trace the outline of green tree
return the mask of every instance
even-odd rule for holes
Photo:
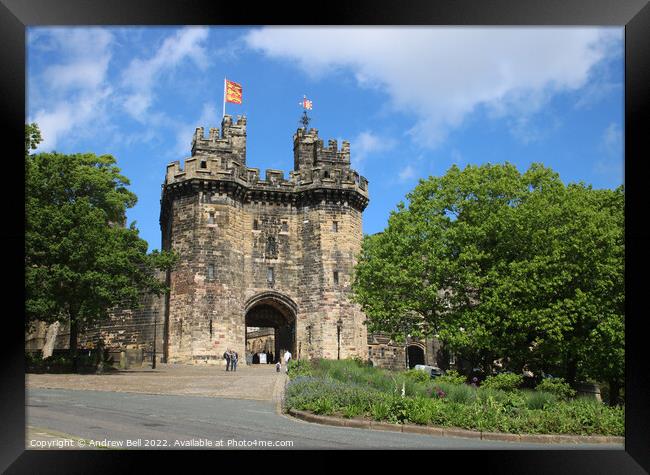
[[[170,269],[176,259],[173,254],[156,252],[147,254],[147,243],[140,238],[134,223],[129,227],[124,226],[126,210],[136,204],[136,196],[127,189],[129,180],[121,174],[111,155],[42,153],[30,154],[40,140],[40,133],[36,124],[26,125],[25,161],[26,181],[26,261],[26,325],[36,320],[69,322],[70,326],[70,351],[76,371],[77,341],[80,326],[106,318],[110,309],[119,304],[135,307],[142,291],[160,294],[166,290],[165,285],[156,276],[156,269]]]
[[[366,238],[355,274],[354,293],[370,319],[370,329],[392,333],[405,325],[424,329],[427,334],[438,334],[450,349],[475,364],[488,368],[494,359],[506,357],[508,366],[518,372],[526,365],[532,369],[562,374],[573,384],[577,378],[593,377],[622,382],[624,297],[623,278],[623,187],[613,190],[595,190],[583,184],[564,185],[556,173],[536,163],[522,175],[512,164],[469,166],[462,170],[454,165],[444,176],[422,180],[408,196],[408,206],[401,202],[389,218],[388,227],[383,233]],[[404,315],[419,315],[419,324],[411,317],[405,320]]]

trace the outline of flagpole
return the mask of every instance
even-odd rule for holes
[[[223,109],[222,118],[225,117],[225,113],[226,95],[226,77],[224,77],[224,83],[223,102]]]

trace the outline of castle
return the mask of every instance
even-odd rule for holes
[[[350,167],[350,144],[344,140],[339,150],[336,141],[330,140],[326,148],[316,129],[298,128],[293,137],[294,169],[287,180],[281,170],[267,170],[262,180],[258,169],[246,166],[246,117],[224,116],[220,129],[211,128],[206,139],[203,128],[195,129],[189,158],[168,165],[162,191],[160,217],[163,250],[173,250],[180,258],[173,271],[160,275],[171,289],[165,297],[143,293],[139,309],[115,307],[106,321],[81,330],[78,346],[91,349],[100,341],[122,365],[138,365],[155,357],[162,362],[192,364],[225,364],[222,356],[227,347],[240,353],[241,364],[251,360],[249,353],[261,348],[277,357],[287,348],[296,359],[359,357],[381,367],[399,369],[419,363],[446,366],[436,339],[410,340],[405,346],[379,334],[367,334],[363,311],[351,301],[351,278],[362,240],[362,213],[368,203],[368,181]],[[26,337],[26,351],[68,348],[67,325],[39,323]]]
[[[359,307],[351,301],[351,280],[356,257],[361,250],[362,234],[362,213],[368,203],[368,181],[350,167],[350,145],[344,140],[339,149],[334,139],[325,146],[316,129],[299,128],[293,136],[294,169],[287,179],[282,171],[269,169],[262,179],[258,169],[248,167],[246,152],[246,118],[225,115],[220,129],[211,128],[206,139],[203,128],[197,128],[192,141],[191,158],[168,165],[162,190],[160,219],[163,249],[177,253],[180,261],[166,277],[170,290],[162,309],[164,313],[162,339],[163,362],[176,363],[221,362],[225,348],[235,349],[241,356],[245,354],[247,328],[275,328],[275,355],[286,348],[297,358],[329,358],[368,357],[365,317]]]

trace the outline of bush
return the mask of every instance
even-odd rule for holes
[[[552,405],[557,403],[557,396],[552,393],[538,390],[530,391],[527,396],[526,404],[529,409],[537,410],[541,410]]]
[[[286,392],[285,407],[312,411],[319,414],[337,414],[345,417],[368,416],[375,420],[396,423],[412,422],[418,424],[431,424],[477,430],[516,433],[547,434],[582,434],[623,435],[625,414],[623,406],[612,408],[591,400],[579,398],[575,400],[563,401],[552,394],[539,391],[505,391],[483,387],[476,389],[468,385],[432,384],[429,388],[432,397],[402,397],[391,388],[387,393],[371,388],[365,383],[344,382],[323,375],[317,376],[298,376],[290,381]],[[435,391],[444,389],[448,394],[442,397],[436,396]]]
[[[449,401],[461,404],[468,404],[472,402],[476,399],[476,389],[468,385],[464,384],[458,384],[456,385],[450,385],[446,396]]]
[[[541,391],[553,394],[558,397],[566,400],[575,397],[576,391],[572,389],[570,385],[561,378],[546,378],[539,383],[536,387],[536,391]]]
[[[521,375],[510,373],[502,373],[494,376],[488,376],[482,384],[482,388],[489,389],[495,389],[505,391],[514,391],[519,388],[523,381],[523,376]]]
[[[413,369],[403,372],[404,377],[408,380],[421,383],[428,383],[431,379],[430,375],[426,372],[420,370]]]
[[[448,370],[444,375],[436,377],[435,380],[436,383],[446,383],[460,385],[458,384],[463,384],[467,381],[465,377],[454,370]]]
[[[287,373],[290,379],[300,376],[310,376],[312,373],[312,368],[310,362],[307,360],[290,360],[287,367]]]

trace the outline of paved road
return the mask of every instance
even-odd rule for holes
[[[572,445],[526,444],[456,438],[446,438],[423,435],[326,426],[304,422],[278,413],[276,403],[271,400],[232,399],[198,396],[164,395],[84,390],[28,388],[26,400],[27,425],[36,428],[28,431],[28,438],[42,429],[70,435],[83,440],[86,445],[91,441],[106,441],[115,443],[114,448],[159,449],[203,448],[195,444],[212,441],[212,449],[264,448],[259,441],[270,441],[272,450],[285,448],[298,449],[492,449],[612,449],[623,450],[623,446],[599,444]],[[160,441],[165,446],[147,447],[147,441]],[[142,445],[127,447],[127,440],[134,441],[140,439]],[[25,447],[31,448],[28,439]],[[59,440],[66,438],[59,434]]]

